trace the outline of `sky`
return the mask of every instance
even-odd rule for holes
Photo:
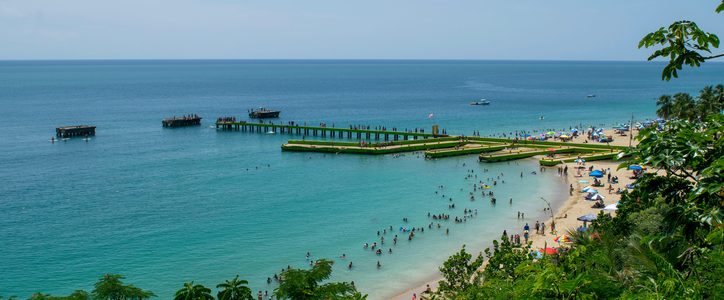
[[[643,35],[677,20],[693,20],[706,31],[717,33],[724,38],[724,14],[713,13],[718,1],[704,0],[384,0],[114,0],[0,0],[0,60],[47,59],[480,59],[503,60],[644,60],[651,51],[637,49],[637,43]]]

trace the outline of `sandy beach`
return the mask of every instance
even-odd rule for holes
[[[558,236],[577,229],[583,222],[576,220],[579,216],[590,214],[598,214],[602,209],[591,208],[596,201],[585,200],[586,193],[580,191],[593,183],[593,178],[588,176],[588,170],[592,165],[594,170],[606,170],[610,172],[612,178],[617,175],[619,182],[610,184],[613,190],[609,193],[606,175],[600,179],[606,187],[597,187],[598,192],[605,197],[604,201],[605,205],[617,203],[622,195],[615,193],[618,188],[625,190],[626,185],[633,182],[631,170],[624,169],[617,170],[620,162],[616,161],[596,161],[588,163],[584,163],[579,178],[575,163],[560,164],[554,167],[546,167],[544,172],[557,172],[558,168],[568,167],[568,174],[560,174],[560,179],[568,186],[572,185],[574,191],[555,211],[552,219],[536,220],[528,218],[521,220],[519,228],[500,228],[501,232],[506,229],[508,235],[519,233],[523,242],[523,226],[527,223],[531,227],[529,241],[534,249],[549,247],[558,247],[562,245],[553,240]],[[441,274],[436,274],[436,279],[423,284],[392,297],[388,300],[410,300],[415,293],[419,299],[428,287],[434,291],[438,285],[438,281],[442,279]],[[630,137],[617,135],[611,130],[603,130],[606,134],[614,137],[614,141],[609,144],[619,146],[628,146]],[[546,224],[545,234],[536,234],[534,227],[537,220]],[[582,143],[586,140],[585,136],[580,136],[573,139],[573,143]],[[555,231],[551,230],[551,221],[555,222]],[[481,241],[482,244],[490,244],[492,240]],[[631,138],[631,144],[636,146],[636,141]],[[546,207],[542,204],[541,211]],[[589,143],[597,143],[590,140]]]

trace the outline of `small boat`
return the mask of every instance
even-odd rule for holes
[[[587,95],[587,98],[594,98],[597,96],[594,94],[591,94]]]
[[[268,131],[267,134],[275,134],[275,131]]]
[[[281,112],[276,110],[272,110],[262,107],[258,108],[260,109],[253,109],[249,110],[249,117],[252,118],[278,118],[280,113]]]
[[[490,105],[491,102],[485,99],[481,99],[477,101],[470,102],[470,105],[476,106],[479,105]]]
[[[542,114],[539,118],[540,120],[544,120],[544,116]]]

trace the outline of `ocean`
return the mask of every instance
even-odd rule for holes
[[[186,280],[211,287],[238,274],[257,292],[276,288],[265,280],[287,266],[308,267],[305,255],[336,260],[332,280],[352,281],[372,299],[383,299],[433,278],[439,265],[462,246],[478,252],[507,230],[544,218],[542,197],[560,205],[567,195],[565,183],[552,172],[530,174],[538,168],[536,160],[489,164],[479,163],[474,155],[426,161],[420,153],[374,156],[282,152],[279,145],[298,136],[217,131],[212,125],[217,117],[232,116],[245,120],[247,109],[263,106],[282,110],[280,121],[344,127],[359,124],[401,128],[428,128],[437,123],[451,134],[499,134],[518,130],[602,126],[655,117],[655,99],[662,94],[681,92],[695,93],[705,85],[718,84],[724,76],[724,64],[708,63],[698,70],[684,70],[681,78],[666,82],[660,80],[661,63],[625,62],[507,61],[253,61],[235,60],[141,61],[0,61],[0,105],[4,122],[0,135],[0,295],[28,297],[35,292],[66,294],[78,289],[92,290],[92,284],[104,273],[123,273],[127,282],[157,293],[159,299],[170,299]],[[50,142],[56,126],[90,124],[97,126],[97,135],[87,142],[81,139]],[[499,202],[495,205],[480,197],[470,202],[468,194],[475,181],[490,182],[489,177],[500,181],[493,189]],[[441,229],[428,229],[428,212],[462,217],[464,208],[478,210],[477,216],[463,223],[441,222]],[[162,118],[193,113],[203,116],[202,126],[171,129],[160,127]],[[361,247],[378,239],[377,232],[388,228],[383,256]],[[425,227],[425,232],[408,241],[400,226]],[[467,103],[484,97],[492,102],[490,106],[471,106]],[[516,211],[526,212],[527,220],[517,220]],[[401,238],[397,245],[390,245],[395,233]],[[466,179],[469,171],[479,178]],[[450,197],[457,207],[449,209]]]

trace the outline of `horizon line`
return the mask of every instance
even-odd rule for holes
[[[666,62],[663,60],[649,61],[645,59],[640,60],[630,59],[490,59],[468,58],[42,58],[40,59],[0,59],[0,62],[6,62],[61,61],[498,61],[503,62],[507,61],[536,62]]]

